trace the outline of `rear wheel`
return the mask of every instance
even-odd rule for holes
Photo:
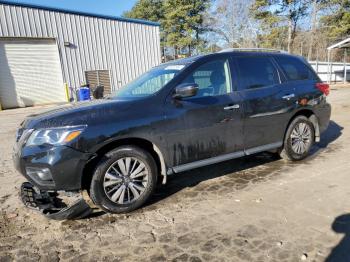
[[[309,119],[304,116],[297,116],[290,124],[288,128],[285,136],[284,143],[283,147],[279,155],[284,159],[292,161],[296,161],[301,160],[307,157],[315,139],[315,133],[313,123]]]
[[[105,211],[113,213],[124,213],[132,211],[143,205],[152,194],[156,184],[157,176],[157,169],[156,164],[153,158],[149,153],[142,149],[134,146],[124,146],[111,151],[105,155],[98,165],[94,173],[91,184],[90,193],[91,197],[95,204]]]

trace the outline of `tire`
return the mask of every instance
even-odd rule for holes
[[[308,155],[313,144],[315,140],[315,132],[313,124],[307,117],[303,116],[297,116],[289,125],[285,135],[283,147],[281,150],[280,155],[283,159],[290,161],[299,161],[305,159]],[[301,135],[304,131],[309,131]],[[298,132],[298,127],[301,132]],[[303,129],[304,125],[306,129]],[[295,135],[298,134],[298,137]]]
[[[154,159],[147,151],[135,146],[121,146],[107,153],[98,164],[94,172],[90,188],[90,196],[94,203],[104,211],[112,213],[125,213],[133,211],[143,205],[149,198],[152,194],[157,183],[157,166]]]

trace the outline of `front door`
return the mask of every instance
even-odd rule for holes
[[[195,83],[200,87],[196,96],[179,100],[169,98],[166,104],[166,112],[168,131],[167,136],[169,157],[174,167],[201,160],[207,160],[226,154],[243,150],[242,129],[243,131],[242,116],[239,98],[236,93],[232,92],[232,85],[229,60],[215,58],[200,64],[189,73],[180,84],[187,83]]]

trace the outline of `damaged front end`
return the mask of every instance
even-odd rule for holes
[[[68,145],[62,145],[52,142],[51,145],[47,139],[56,139],[63,132],[65,136],[74,129],[79,135],[82,127],[67,127],[69,128],[43,129],[34,130],[22,128],[18,130],[17,137],[13,152],[13,159],[15,167],[28,181],[21,185],[20,193],[20,197],[25,206],[33,210],[40,212],[48,218],[58,220],[86,218],[93,211],[86,200],[90,200],[88,196],[84,197],[81,190],[81,185],[83,169],[86,164],[94,155],[90,153],[83,152]],[[59,133],[52,134],[53,130]],[[38,139],[37,143],[33,140]],[[45,143],[40,139],[45,140]]]
[[[74,219],[79,219],[84,218],[90,215],[93,210],[90,203],[86,199],[85,195],[79,192],[77,193],[69,193],[69,195],[62,196],[56,192],[52,191],[46,191],[40,190],[33,185],[29,182],[24,182],[21,186],[20,197],[25,206],[31,209],[39,212],[49,219],[59,220]]]

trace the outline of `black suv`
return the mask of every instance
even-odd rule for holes
[[[141,206],[152,194],[159,178],[165,183],[168,175],[264,151],[274,151],[286,159],[294,161],[304,159],[308,154],[313,143],[319,141],[321,132],[327,128],[330,118],[331,107],[326,101],[330,86],[323,83],[303,58],[280,52],[227,50],[223,52],[178,60],[155,67],[105,99],[67,106],[44,113],[27,117],[18,131],[14,154],[14,161],[17,168],[30,182],[34,187],[42,191],[81,191],[86,189],[94,203],[103,210],[114,213],[129,212]]]

